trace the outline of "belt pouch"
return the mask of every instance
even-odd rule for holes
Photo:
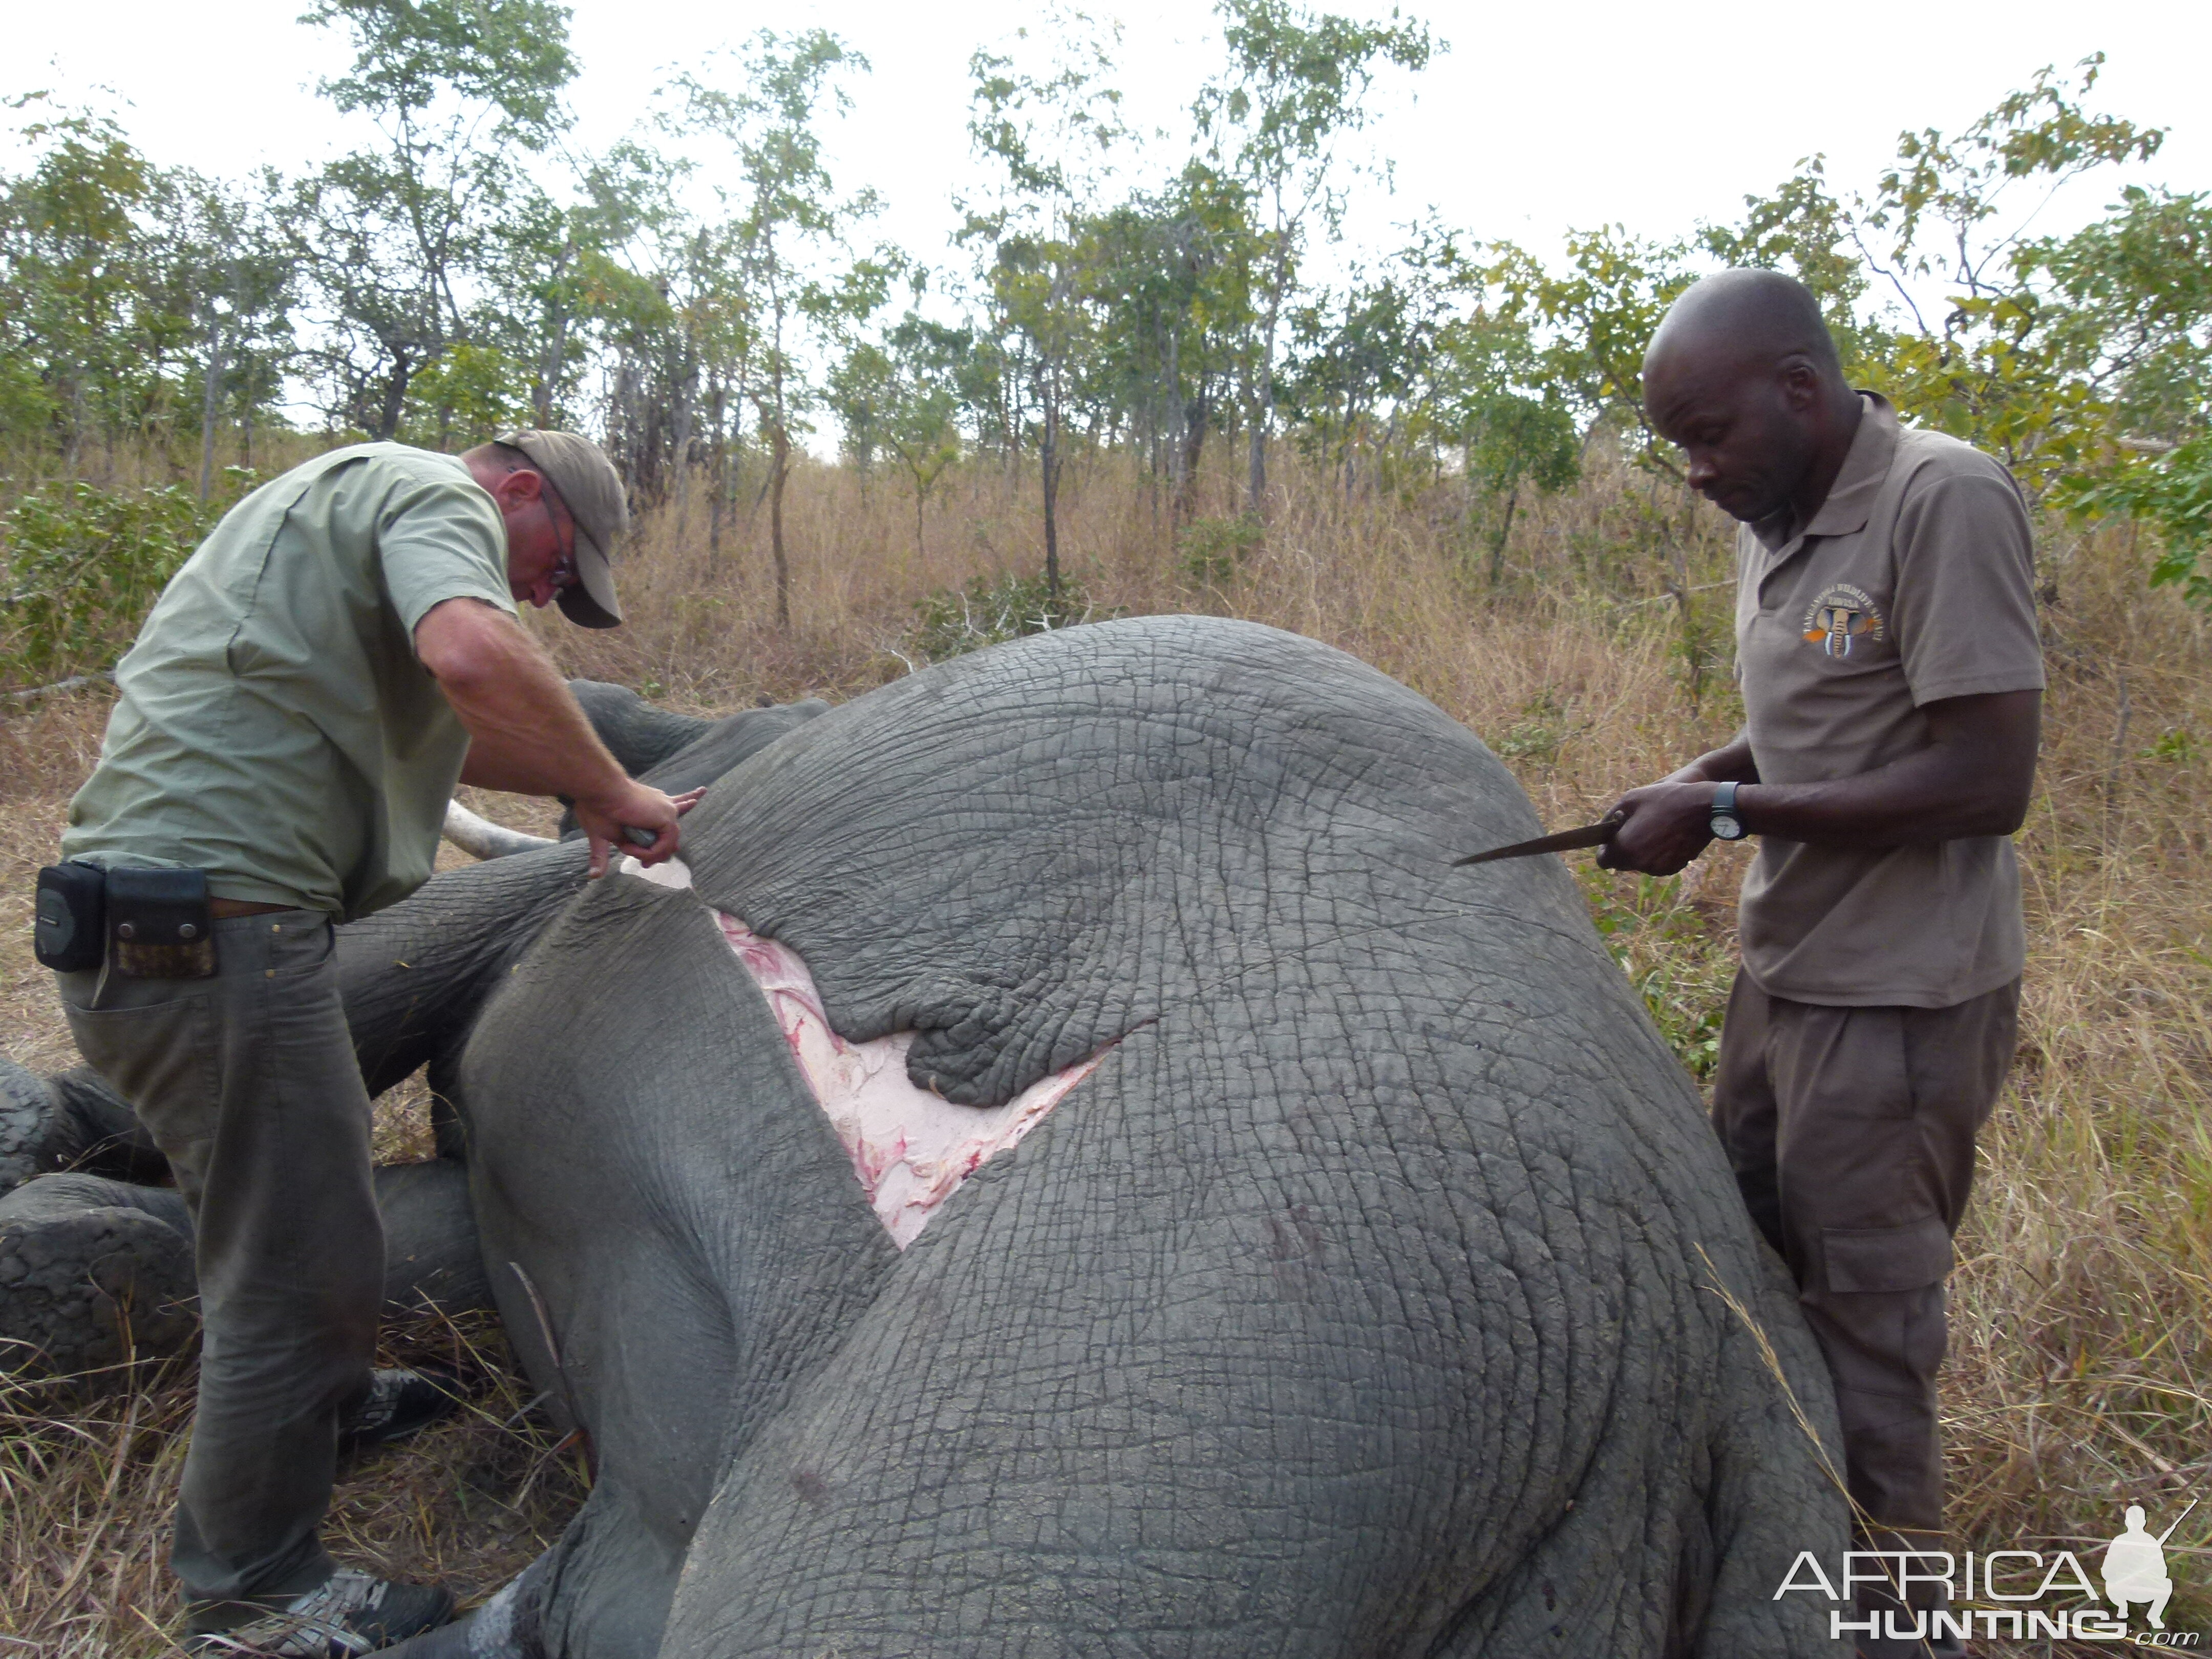
[[[106,872],[106,923],[112,970],[126,977],[147,979],[204,978],[216,974],[216,963],[205,871],[162,868],[110,867]]]
[[[33,944],[35,958],[42,966],[58,971],[79,971],[99,968],[103,959],[105,873],[98,866],[72,860],[40,869],[37,876]]]

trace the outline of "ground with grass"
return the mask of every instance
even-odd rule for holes
[[[2136,1501],[2163,1528],[2212,1472],[2212,1389],[2203,1346],[2212,1286],[2212,884],[2205,880],[2212,789],[2212,690],[2206,621],[2143,582],[2148,559],[2125,531],[2045,526],[2039,558],[2051,683],[2040,784],[2022,836],[2031,941],[2022,1037],[2011,1084],[1990,1127],[1953,1287],[1954,1340],[1945,1395],[1955,1525],[1963,1547],[2100,1552]],[[1079,617],[1196,610],[1246,617],[1326,640],[1393,673],[1476,730],[1512,765],[1548,823],[1589,822],[1616,795],[1729,735],[1739,714],[1728,672],[1727,524],[1674,487],[1600,459],[1577,492],[1522,507],[1498,586],[1455,482],[1352,495],[1285,453],[1264,536],[1218,499],[1178,528],[1164,493],[1112,457],[1071,464],[1061,489],[1069,608]],[[939,486],[917,543],[912,496],[891,477],[802,465],[789,500],[793,626],[775,628],[764,517],[666,506],[648,515],[621,579],[630,624],[604,635],[540,625],[564,666],[699,713],[810,694],[843,699],[1054,611],[1033,583],[1041,538],[1033,491],[981,465]],[[171,1372],[90,1407],[20,1384],[0,1393],[0,1646],[64,1656],[165,1654],[174,1613],[158,1567],[189,1382]],[[332,1534],[348,1559],[486,1594],[553,1535],[580,1495],[580,1470],[538,1430],[491,1330],[428,1323],[389,1333],[391,1352],[456,1362],[484,1384],[468,1415],[349,1477]],[[74,1056],[27,941],[32,872],[51,858],[69,795],[94,759],[106,702],[99,690],[0,705],[0,793],[19,829],[0,860],[0,1047],[26,1064],[58,1068]],[[1747,854],[1717,848],[1678,880],[1583,875],[1594,915],[1686,1066],[1709,1071],[1733,962],[1734,899]],[[2169,1627],[2212,1627],[2212,1510],[2198,1510],[2166,1547],[2178,1588]],[[428,1155],[419,1086],[379,1103],[382,1156]],[[542,831],[545,809],[510,797],[471,797],[486,816]]]

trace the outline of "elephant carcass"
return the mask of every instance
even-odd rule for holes
[[[686,825],[688,878],[615,877],[566,907],[486,1003],[458,1067],[480,1231],[507,1322],[538,1383],[571,1403],[598,1452],[593,1494],[560,1544],[478,1619],[424,1654],[1740,1655],[1829,1651],[1824,1610],[1772,1596],[1796,1551],[1841,1549],[1844,1511],[1804,1421],[1829,1421],[1824,1370],[1738,1200],[1696,1098],[1552,860],[1454,873],[1448,853],[1533,834],[1534,814],[1499,763],[1431,704],[1346,656],[1272,629],[1182,617],[1059,631],[934,667],[836,709],[732,772]],[[1056,1103],[947,1170],[856,1104],[892,1064],[920,1095],[982,1114],[1056,1092]],[[891,1176],[937,1194],[902,1238],[872,1200]]]
[[[1529,835],[1534,818],[1502,766],[1432,706],[1348,658],[1272,629],[1182,617],[1066,629],[934,667],[789,731],[732,771],[686,823],[686,868],[581,883],[581,848],[556,847],[452,874],[346,934],[349,1014],[372,1084],[427,1062],[459,1110],[488,1278],[535,1382],[589,1434],[595,1486],[560,1542],[465,1627],[421,1640],[413,1656],[843,1654],[1787,1655],[1830,1650],[1824,1608],[1772,1594],[1797,1551],[1844,1547],[1844,1510],[1808,1430],[1830,1425],[1825,1374],[1775,1265],[1757,1243],[1691,1091],[1551,860],[1453,873],[1450,852]],[[966,1145],[920,1146],[951,1114],[976,1115]]]

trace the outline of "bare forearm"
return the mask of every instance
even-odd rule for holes
[[[618,842],[628,842],[633,856],[648,866],[673,857],[680,843],[679,819],[704,791],[672,797],[630,779],[599,738],[550,659],[513,617],[496,608],[466,599],[452,599],[431,608],[414,631],[417,658],[434,678],[471,738],[461,776],[464,782],[503,791],[569,798],[590,843],[591,874],[603,874]]]
[[[628,777],[600,740],[550,661],[520,625],[496,611],[477,605],[480,615],[441,619],[439,611],[425,620],[426,630],[438,619],[448,624],[430,644],[424,659],[471,739],[461,780],[473,786],[520,793],[598,799],[617,794]]]
[[[1615,807],[1626,819],[1598,859],[1602,867],[1669,875],[1685,866],[1709,841],[1714,781],[1738,781],[1735,813],[1751,832],[1812,843],[1880,848],[2012,833],[2026,816],[2039,735],[2039,693],[2022,691],[1968,696],[1925,706],[1929,741],[1923,748],[1869,772],[1827,781],[1795,785],[1761,783],[1741,738],[1658,783],[1629,793]]]
[[[2009,781],[1960,767],[1955,758],[1936,748],[1924,749],[1870,772],[1830,781],[1796,785],[1747,784],[1736,794],[1736,814],[1752,833],[1808,842],[1889,847],[1977,836],[2009,835],[2020,826],[2027,802]]]

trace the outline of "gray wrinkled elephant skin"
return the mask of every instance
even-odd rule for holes
[[[1565,867],[1549,858],[1454,872],[1454,854],[1537,832],[1527,799],[1479,741],[1416,695],[1344,655],[1273,629],[1187,617],[1115,622],[1051,633],[936,665],[840,708],[686,722],[599,687],[586,706],[626,766],[670,787],[726,773],[685,823],[684,866],[586,883],[573,842],[440,876],[409,902],[341,931],[347,1012],[372,1091],[429,1065],[445,1153],[463,1156],[486,1280],[534,1385],[588,1437],[593,1490],[560,1541],[469,1621],[394,1650],[406,1659],[735,1659],[735,1656],[1327,1656],[1328,1659],[1717,1659],[1832,1653],[1825,1605],[1772,1595],[1798,1551],[1845,1547],[1844,1506],[1802,1419],[1833,1442],[1829,1385],[1779,1267],[1757,1241],[1691,1087],[1598,939]],[[386,1216],[394,1252],[469,1218]],[[61,1145],[52,1103],[15,1139]]]
[[[1510,776],[1468,732],[1401,685],[1311,641],[1244,624],[1171,617],[1042,635],[923,672],[807,723],[728,775],[688,823],[689,889],[617,876],[563,909],[483,1008],[458,1069],[487,1259],[516,1263],[544,1296],[562,1364],[536,1336],[517,1273],[491,1279],[537,1381],[572,1404],[597,1449],[598,1485],[577,1522],[499,1615],[546,1653],[586,1655],[1768,1655],[1830,1650],[1824,1612],[1771,1596],[1796,1550],[1843,1547],[1842,1504],[1729,1298],[1757,1315],[1812,1420],[1828,1420],[1825,1376],[1772,1261],[1763,1255],[1688,1086],[1553,860],[1453,873],[1446,856],[1538,829]],[[831,1026],[852,1046],[908,1031],[911,1083],[978,1109],[1096,1061],[1018,1146],[985,1162],[902,1253],[878,1221],[772,1005],[732,950],[725,916],[802,957]]]

